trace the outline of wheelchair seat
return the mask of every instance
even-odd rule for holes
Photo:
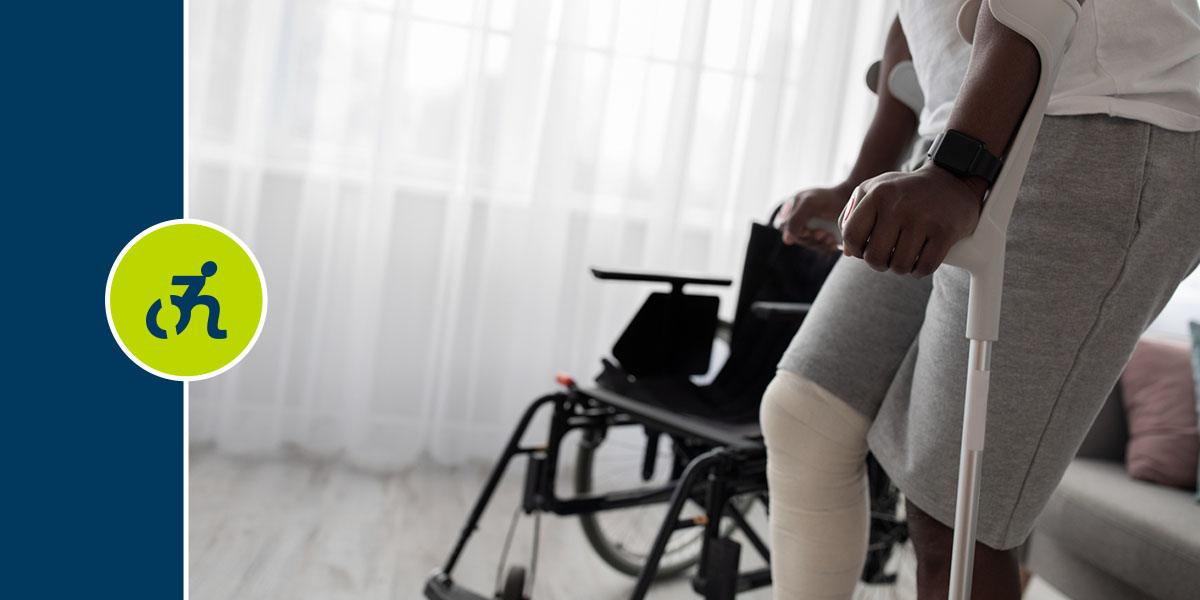
[[[686,378],[668,377],[635,378],[605,360],[605,369],[597,379],[597,387],[580,389],[581,393],[602,403],[632,415],[649,426],[668,433],[705,440],[713,444],[739,449],[762,449],[762,437],[756,414],[730,418],[720,410],[722,398],[709,386],[697,386]]]

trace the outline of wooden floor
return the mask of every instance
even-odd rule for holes
[[[341,464],[301,458],[253,461],[228,457],[204,448],[190,449],[189,537],[190,593],[192,600],[404,599],[421,598],[424,581],[445,559],[486,476],[486,465],[447,468],[424,463],[400,473],[385,475],[361,471]],[[575,518],[543,518],[540,556],[533,596],[536,600],[568,599],[615,600],[627,598],[634,581],[605,565],[587,543]],[[506,479],[455,572],[457,579],[480,593],[494,589],[497,564],[508,524],[519,497],[518,476]],[[899,557],[900,582],[897,586],[863,587],[856,596],[861,599],[914,598],[912,572],[913,560],[910,548]],[[659,583],[648,596],[653,599],[697,599],[686,578]],[[527,564],[531,545],[531,523],[521,522],[511,553],[513,561]],[[1026,599],[1049,600],[1060,597],[1043,584],[1035,584]],[[762,565],[748,545],[743,543],[743,566]],[[740,595],[738,599],[769,600],[769,588]],[[750,520],[762,523],[762,514],[753,514]]]

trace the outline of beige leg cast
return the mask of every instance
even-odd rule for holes
[[[768,453],[773,590],[775,600],[850,599],[864,564],[869,532],[869,501],[864,459],[868,451],[866,437],[870,422],[853,408],[812,381],[781,369],[765,392],[761,407],[760,419]]]

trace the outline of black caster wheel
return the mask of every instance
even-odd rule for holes
[[[504,585],[501,592],[500,600],[529,600],[525,595],[526,572],[525,568],[520,566],[513,566],[509,570],[506,576]]]

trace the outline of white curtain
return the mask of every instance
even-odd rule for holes
[[[380,468],[404,466],[423,454],[446,463],[495,455],[524,405],[550,389],[559,370],[588,380],[649,287],[592,280],[589,265],[737,275],[751,219],[764,219],[773,200],[804,186],[830,182],[847,171],[874,105],[863,75],[878,53],[895,4],[888,0],[397,0],[192,0],[189,13],[189,216],[222,224],[246,240],[261,261],[271,294],[267,324],[255,348],[233,371],[191,386],[191,439],[234,452],[262,454],[293,448]],[[722,312],[730,313],[733,294],[724,290]]]

